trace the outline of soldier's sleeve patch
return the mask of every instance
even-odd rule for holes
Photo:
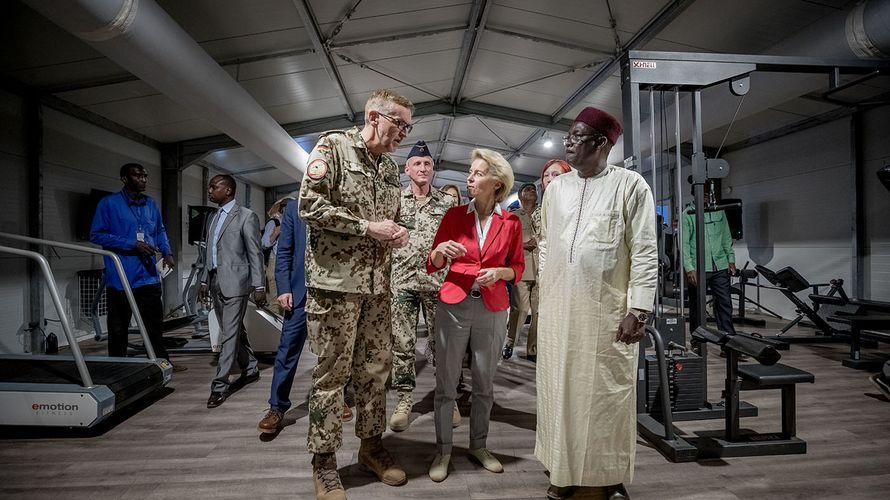
[[[327,175],[328,171],[328,164],[325,160],[321,159],[315,159],[308,164],[307,170],[307,174],[310,179],[317,181],[323,179]]]

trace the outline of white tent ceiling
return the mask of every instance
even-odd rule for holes
[[[598,86],[585,89],[585,85],[618,50],[626,48],[698,52],[761,53],[832,14],[852,6],[855,0],[684,0],[560,0],[404,0],[157,0],[160,6],[274,118],[308,150],[321,130],[344,125],[349,114],[360,122],[367,93],[378,87],[392,88],[419,103],[415,130],[394,157],[401,163],[415,140],[424,139],[435,154],[439,170],[436,185],[463,180],[471,149],[484,146],[504,153],[514,167],[518,182],[536,178],[547,158],[563,156],[564,124],[588,104],[622,115],[618,73],[605,74]],[[220,134],[214,124],[126,72],[85,43],[18,2],[4,2],[1,25],[5,40],[0,58],[0,73],[4,78],[68,102],[160,142],[195,141]],[[813,97],[827,89],[828,78],[754,74],[751,91],[727,135],[735,106],[711,110],[705,93],[705,145],[713,147],[734,143],[834,109],[838,106]],[[250,152],[237,148],[212,153],[201,160],[266,187],[287,184],[294,180]],[[872,97],[890,91],[888,77],[878,77],[850,90],[852,98]],[[305,24],[299,10],[306,8],[315,16],[321,51],[312,42],[313,27]],[[342,90],[324,67],[331,60],[342,83]],[[544,148],[544,138],[553,139],[553,147]],[[729,93],[724,89],[712,89],[710,93]]]

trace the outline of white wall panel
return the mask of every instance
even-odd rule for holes
[[[851,172],[850,167],[849,120],[840,120],[726,155],[731,166],[730,175],[723,183],[725,197],[742,198],[744,205],[744,239],[735,244],[739,268],[750,260],[750,267],[760,264],[774,270],[790,265],[811,283],[827,282],[830,278],[842,278],[849,282],[851,275]],[[790,301],[775,292],[764,290],[760,296],[764,305],[785,317],[795,317],[794,308]],[[805,299],[807,291],[800,295]]]
[[[99,128],[53,110],[44,109],[44,234],[47,239],[76,243],[75,225],[78,213],[84,209],[83,203],[92,188],[115,192],[120,190],[119,167],[128,162],[142,163],[149,175],[147,193],[160,204],[161,186],[160,154],[157,150],[121,137]],[[64,296],[73,321],[78,319],[78,295],[77,270],[102,269],[103,263],[100,257],[67,250],[58,250],[51,255],[50,261],[60,292]],[[92,327],[84,323],[75,323],[80,335],[92,334]],[[46,317],[54,319],[58,318],[46,295]],[[50,322],[48,331],[55,331],[62,343],[64,337],[58,324]]]
[[[865,208],[867,219],[868,256],[866,260],[865,270],[866,276],[865,295],[872,300],[890,301],[890,221],[890,192],[879,183],[874,172],[890,162],[890,108],[882,107],[865,113],[863,120],[864,145],[863,158]]]

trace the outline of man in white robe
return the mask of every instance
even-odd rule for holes
[[[622,130],[616,118],[596,108],[585,108],[574,122],[565,141],[566,159],[575,170],[555,178],[546,191],[542,207],[542,233],[547,244],[540,249],[540,296],[538,338],[536,455],[550,473],[549,499],[570,497],[576,487],[604,487],[607,500],[630,498],[624,486],[633,479],[636,436],[636,376],[639,344],[649,312],[653,309],[657,279],[656,222],[652,192],[640,174],[606,163],[610,151]]]

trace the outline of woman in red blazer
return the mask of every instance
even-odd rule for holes
[[[447,478],[452,446],[452,408],[456,397],[463,356],[469,344],[471,353],[473,403],[471,408],[469,453],[486,469],[493,472],[503,472],[502,464],[485,448],[493,402],[493,377],[506,332],[509,304],[506,282],[520,280],[524,267],[521,221],[514,215],[501,209],[498,204],[504,200],[513,186],[514,178],[510,164],[497,152],[478,148],[473,152],[467,187],[471,203],[448,209],[440,225],[427,260],[427,271],[432,273],[448,265],[448,272],[439,293],[434,332],[436,343],[436,387],[434,405],[437,442],[437,454],[429,470],[430,479],[438,482]]]

